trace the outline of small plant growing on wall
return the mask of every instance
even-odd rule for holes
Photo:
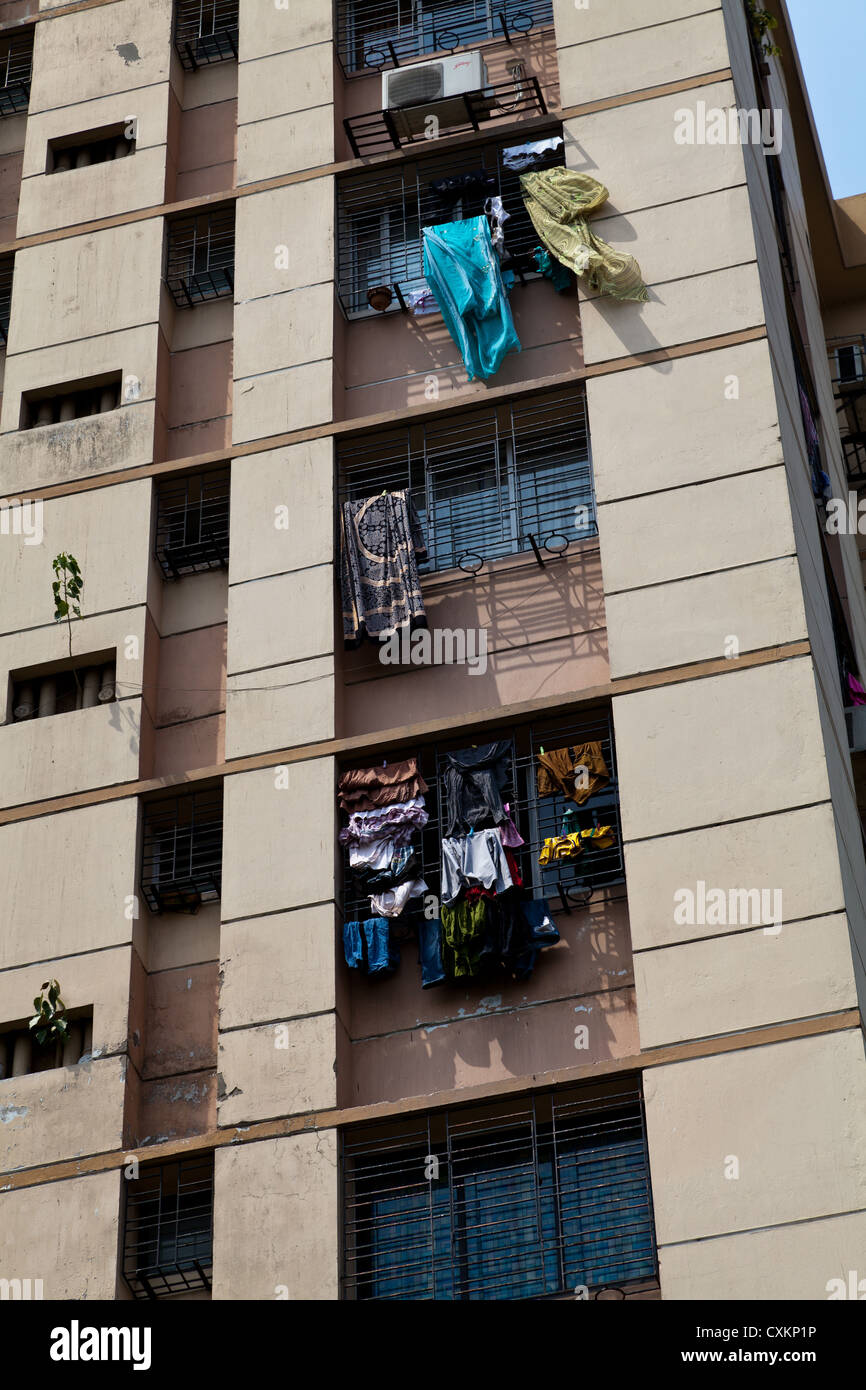
[[[60,986],[56,978],[42,983],[41,994],[33,1000],[36,1012],[29,1022],[29,1027],[38,1045],[42,1047],[48,1044],[65,1043],[68,1037],[68,1023],[65,1017],[66,1007],[60,995]]]
[[[746,0],[746,7],[748,12],[752,35],[759,46],[765,57],[780,56],[781,50],[772,39],[771,34],[778,26],[778,21],[776,17],[758,5],[757,0]]]
[[[70,660],[72,656],[72,618],[81,619],[80,598],[84,582],[78,562],[74,556],[61,552],[51,563],[55,576],[52,586],[55,607],[54,620],[58,622],[65,620],[67,624],[68,646]],[[80,685],[77,673],[73,667],[76,686],[80,692]]]

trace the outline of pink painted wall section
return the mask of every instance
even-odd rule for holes
[[[573,547],[565,559],[549,561],[542,571],[530,555],[495,563],[474,580],[462,575],[432,576],[422,583],[429,628],[487,631],[487,670],[472,674],[468,666],[443,665],[435,667],[382,665],[379,644],[365,643],[358,651],[342,653],[343,694],[341,736],[352,736],[413,722],[493,709],[514,702],[559,695],[565,697],[610,679],[598,543],[587,541]]]
[[[168,430],[167,457],[173,459],[227,448],[231,441],[232,382],[233,344],[230,340],[209,344],[170,354],[169,384],[166,420]],[[192,308],[189,313],[201,312]]]
[[[349,1041],[349,1061],[339,1075],[338,1105],[345,1106],[432,1095],[440,1091],[535,1075],[550,1070],[592,1064],[636,1054],[640,1050],[634,994],[631,948],[626,904],[622,887],[594,899],[587,910],[558,915],[561,943],[542,951],[530,980],[510,983],[503,971],[465,989],[451,984],[423,992],[414,942],[403,946],[400,966],[391,979],[376,981],[338,965],[349,977],[349,1013],[343,1020]]]
[[[510,46],[500,39],[469,46],[483,53],[489,81],[493,86],[510,79],[509,68],[522,61],[526,75],[538,77],[548,110],[555,110],[559,105],[559,80],[554,29],[550,26],[526,37],[515,35]],[[368,76],[360,74],[351,76],[343,83],[339,103],[339,117],[349,117],[382,110],[381,74],[377,72]],[[354,158],[340,122],[338,129],[338,161]],[[499,122],[485,124],[484,131],[495,131]],[[421,57],[412,61],[426,61]]]
[[[439,313],[415,316],[395,312],[345,323],[335,342],[337,381],[343,384],[342,400],[336,392],[335,410],[342,419],[393,411],[406,411],[435,399],[451,401],[456,395],[469,401],[483,399],[489,387],[532,387],[542,377],[573,372],[576,378],[582,367],[581,329],[576,289],[559,295],[547,280],[534,280],[513,289],[509,300],[522,351],[506,357],[498,373],[487,381],[469,382],[462,359]]]
[[[17,218],[20,195],[23,160],[23,143],[22,147],[0,154],[0,241],[7,242],[15,239],[17,232]],[[11,123],[17,127],[19,121],[14,117]],[[23,142],[23,119],[21,137]]]
[[[237,139],[237,99],[233,98],[180,112],[177,137],[175,197],[177,201],[203,197],[229,190],[235,186],[235,174]]]
[[[225,715],[221,713],[175,726],[156,730],[154,740],[154,763],[153,776],[158,777],[174,775],[203,768],[213,767],[224,761],[225,743]]]
[[[155,746],[153,776],[163,776],[213,766],[224,759],[225,737],[226,624],[218,624],[161,638],[159,646],[159,671],[156,695]],[[196,576],[179,583],[195,584]]]

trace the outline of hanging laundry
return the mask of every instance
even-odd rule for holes
[[[471,897],[465,896],[450,906],[443,905],[441,909],[442,944],[442,957],[446,970],[455,979],[473,976],[478,973],[488,918],[488,901],[480,896]]]
[[[571,273],[562,263],[550,255],[548,251],[542,248],[536,248],[532,254],[537,270],[544,276],[549,279],[558,293],[568,292],[572,288],[573,280]]]
[[[389,923],[386,918],[379,916],[364,922],[350,921],[344,923],[343,932],[344,956],[350,969],[361,969],[371,976],[390,975],[400,962],[399,947],[391,941]]]
[[[394,889],[408,880],[419,877],[420,863],[415,849],[409,844],[397,848],[388,840],[389,855],[385,863],[377,868],[372,865],[352,865],[352,856],[362,854],[368,846],[362,845],[351,845],[350,850],[350,864],[355,885],[361,895],[369,896],[390,889]],[[376,862],[380,862],[379,855]]]
[[[603,756],[600,742],[592,742],[539,753],[537,771],[537,791],[540,798],[559,794],[581,805],[608,783],[609,775]]]
[[[410,293],[406,296],[407,304],[411,313],[416,316],[439,311],[436,300],[429,288],[425,287]]]
[[[429,890],[426,883],[422,878],[405,882],[394,889],[388,889],[371,897],[371,910],[374,915],[389,918],[394,918],[400,916],[404,910],[410,898],[423,896]]]
[[[497,190],[498,180],[494,173],[485,169],[477,170],[433,181],[429,185],[443,208],[451,213],[460,201],[467,200],[482,201]]]
[[[344,501],[340,515],[341,555],[341,580],[344,644],[348,648],[358,647],[365,636],[380,640],[405,628],[413,629],[427,626],[417,562],[426,559],[426,544],[416,510],[406,489],[355,501]]]
[[[851,704],[855,706],[861,706],[866,704],[866,691],[857,678],[853,674],[849,673],[847,677],[847,684],[851,699]]]
[[[511,886],[514,882],[508,863],[507,854],[496,829],[478,830],[470,835],[443,838],[441,845],[441,900],[445,905],[454,902],[464,888],[476,883],[500,893]]]
[[[501,795],[510,782],[511,741],[501,740],[491,744],[445,753],[442,780],[446,800],[444,832],[447,838],[486,824],[499,826],[506,818]]]
[[[543,140],[506,148],[502,153],[502,164],[508,169],[520,171],[530,169],[537,165],[542,163],[560,150],[564,143],[563,137],[559,136]]]
[[[550,911],[549,905],[545,899],[529,899],[522,902],[521,907],[530,929],[530,938],[533,943],[539,946],[553,945],[559,942],[560,934]]]
[[[510,806],[507,802],[504,806],[505,817],[499,827],[500,837],[503,845],[511,849],[516,849],[521,847],[526,843],[519,833],[510,814]]]
[[[608,198],[607,188],[590,176],[573,170],[557,167],[520,175],[520,181],[525,205],[537,233],[545,248],[559,261],[577,275],[585,278],[590,289],[620,300],[643,302],[649,297],[637,261],[630,255],[618,252],[593,233],[586,219],[589,214],[598,210]]]
[[[433,988],[445,982],[447,977],[442,957],[442,931],[440,919],[429,920],[420,918],[417,925],[419,960],[421,971],[422,989]]]
[[[342,809],[349,811],[366,811],[398,802],[406,802],[416,798],[428,791],[428,787],[418,771],[417,758],[411,758],[403,761],[347,771],[340,776],[338,784],[339,802]]]
[[[494,251],[487,219],[482,216],[423,229],[424,275],[436,298],[447,329],[460,350],[470,380],[490,377],[498,370],[507,353],[521,350],[502,280],[498,258]]]
[[[396,846],[407,844],[415,830],[422,830],[427,824],[429,816],[422,797],[409,801],[367,811],[354,812],[350,815],[348,825],[341,830],[338,837],[341,844],[364,843],[390,838]]]
[[[486,200],[484,207],[484,212],[490,228],[492,244],[501,258],[505,247],[504,224],[511,216],[504,208],[501,197],[497,195]]]

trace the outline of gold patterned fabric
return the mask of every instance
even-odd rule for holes
[[[544,246],[555,258],[585,280],[590,289],[624,301],[645,302],[649,297],[637,262],[631,255],[620,253],[592,232],[586,218],[597,210],[608,200],[608,190],[592,176],[564,168],[553,168],[520,175],[524,202],[535,229]]]

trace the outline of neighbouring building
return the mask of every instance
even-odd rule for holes
[[[0,738],[0,1281],[39,1281],[50,1299],[821,1299],[863,1265],[866,1242],[866,865],[864,861],[866,613],[857,502],[866,496],[866,196],[833,202],[783,0],[765,0],[779,27],[762,32],[743,0],[8,0],[0,5],[0,670],[6,694]],[[493,251],[521,349],[473,381],[424,277],[428,228],[474,219]],[[578,235],[637,257],[649,297],[625,302],[556,271],[524,202],[529,175],[566,169],[599,181],[610,194]],[[344,641],[343,578],[376,563],[351,529],[373,508],[429,624],[394,645]],[[54,979],[66,1012],[40,1043],[28,1020]]]

